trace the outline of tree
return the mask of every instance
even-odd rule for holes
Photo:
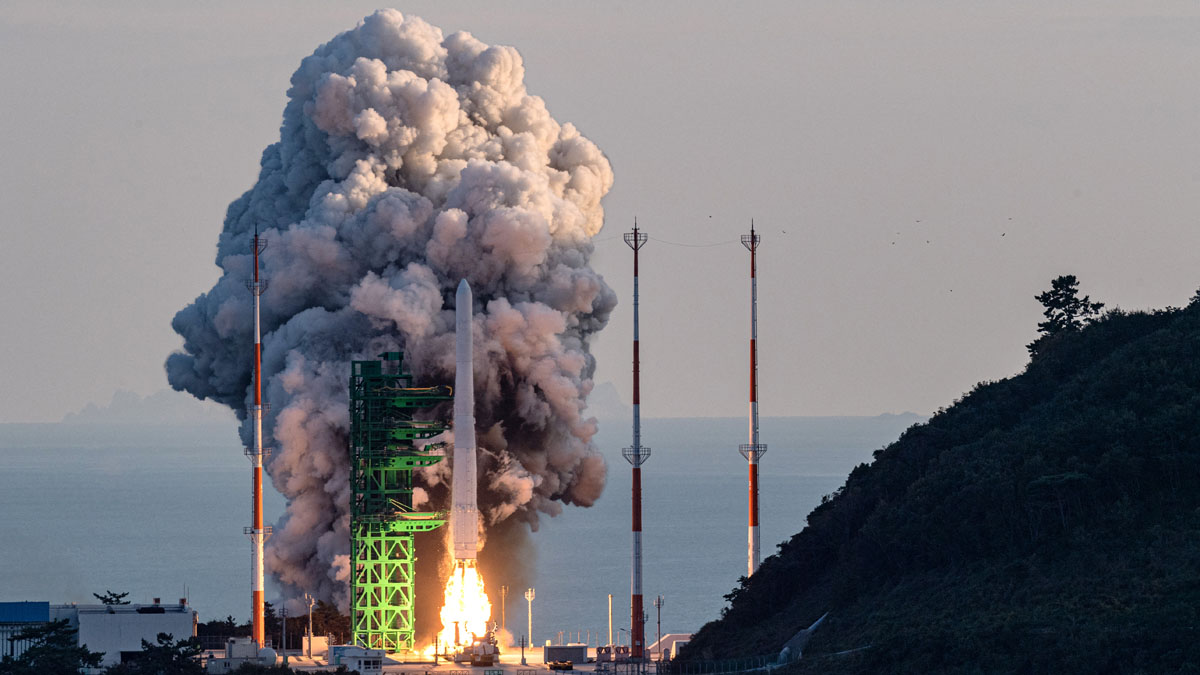
[[[123,599],[130,594],[128,592],[120,593],[116,593],[106,589],[105,593],[99,594],[93,593],[93,596],[102,602],[105,606],[122,605],[127,605],[131,603]]]
[[[207,638],[219,638],[223,640],[230,637],[249,636],[252,632],[249,623],[239,625],[231,614],[224,619],[216,619],[205,622],[198,623],[196,632],[198,637]]]
[[[105,655],[101,652],[92,652],[85,647],[78,645],[78,630],[70,626],[68,620],[64,619],[27,628],[7,639],[11,642],[31,641],[30,646],[16,658],[6,656],[0,663],[0,675],[39,675],[47,673],[73,673],[85,668],[97,668]]]
[[[269,602],[264,602],[264,632],[268,638],[275,636],[281,635],[281,619],[273,604]]]
[[[323,600],[319,600],[313,609],[313,624],[314,634],[319,636],[333,634],[338,641],[346,639],[350,634],[350,617],[340,613],[336,606]]]
[[[1063,275],[1052,280],[1051,288],[1035,297],[1044,307],[1045,321],[1038,322],[1039,338],[1026,346],[1030,355],[1034,355],[1056,336],[1066,332],[1076,331],[1098,318],[1104,303],[1090,301],[1090,296],[1078,297],[1078,281],[1074,275]]]
[[[110,667],[105,671],[106,675],[199,675],[205,672],[198,659],[201,649],[198,638],[175,641],[170,633],[159,633],[156,639],[157,645],[142,639],[142,653],[133,659]]]

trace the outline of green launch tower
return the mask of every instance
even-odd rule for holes
[[[412,470],[440,462],[444,456],[432,454],[439,446],[421,443],[448,428],[439,422],[413,420],[414,412],[453,398],[450,386],[412,387],[412,375],[404,372],[402,352],[381,353],[381,361],[353,361],[350,380],[351,538],[351,628],[355,645],[396,652],[414,650],[414,533],[434,530],[445,522],[444,512],[414,512]]]

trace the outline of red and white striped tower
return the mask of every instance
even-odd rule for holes
[[[251,617],[253,641],[260,647],[265,646],[264,593],[264,542],[269,529],[264,527],[262,491],[263,445],[262,439],[263,421],[261,350],[260,298],[267,284],[259,278],[259,256],[266,247],[266,240],[258,235],[257,227],[251,244],[254,265],[253,280],[248,286],[254,298],[254,401],[252,410],[254,429],[254,447],[246,452],[252,463],[252,526],[243,530],[252,540],[252,612]]]
[[[638,231],[636,219],[632,232],[624,234],[624,240],[632,249],[634,254],[633,351],[633,392],[632,397],[633,419],[633,429],[632,446],[623,449],[623,455],[632,466],[632,540],[633,546],[631,588],[631,658],[638,661],[644,658],[646,615],[643,608],[642,565],[641,466],[650,455],[650,448],[641,446],[640,421],[640,387],[639,334],[638,251],[647,242],[647,235]]]
[[[751,313],[749,415],[749,443],[740,445],[740,452],[747,459],[749,468],[748,491],[748,558],[747,577],[753,575],[760,563],[761,556],[760,551],[758,508],[758,461],[768,448],[759,442],[759,428],[757,390],[757,305],[756,252],[761,237],[755,233],[752,219],[750,234],[741,236],[741,242],[751,253]]]

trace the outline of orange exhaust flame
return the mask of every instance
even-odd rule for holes
[[[487,633],[491,610],[491,606],[475,561],[471,560],[456,560],[454,568],[449,578],[445,589],[444,604],[440,614],[442,627],[438,640],[443,649],[448,650],[454,647],[463,645],[470,646],[474,637],[484,637]]]

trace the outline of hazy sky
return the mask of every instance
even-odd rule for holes
[[[486,43],[514,45],[524,55],[528,87],[560,122],[573,122],[609,155],[616,176],[594,262],[623,302],[595,346],[598,381],[612,381],[629,400],[631,255],[619,238],[636,217],[652,239],[642,253],[643,414],[651,416],[743,415],[745,408],[749,302],[748,255],[736,241],[753,216],[763,236],[760,258],[761,409],[764,415],[823,415],[935,410],[982,380],[1004,377],[1022,369],[1041,309],[1033,298],[1056,274],[1075,273],[1091,297],[1128,309],[1184,304],[1200,284],[1200,9],[1195,2],[863,2],[649,3],[411,2],[397,7],[450,31],[469,30]],[[0,7],[0,213],[4,214],[0,254],[0,421],[53,420],[122,389],[149,394],[166,387],[162,361],[182,343],[169,326],[174,313],[215,282],[215,245],[227,204],[253,185],[262,149],[276,140],[289,78],[302,57],[379,6],[357,2],[55,3],[6,0]]]

